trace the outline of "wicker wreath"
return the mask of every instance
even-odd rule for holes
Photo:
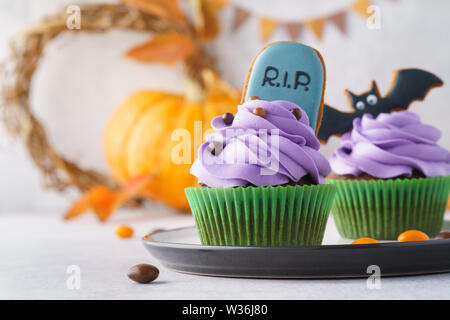
[[[95,186],[101,184],[114,189],[118,187],[110,177],[93,170],[82,168],[74,162],[60,155],[51,145],[48,140],[45,128],[34,115],[30,107],[30,86],[33,76],[45,47],[52,39],[64,32],[104,32],[114,28],[160,33],[172,31],[185,34],[192,38],[195,46],[194,54],[184,61],[186,73],[201,84],[199,71],[207,66],[211,69],[211,64],[204,52],[201,41],[196,41],[197,36],[192,24],[187,20],[182,24],[176,23],[168,17],[155,15],[131,6],[123,4],[93,4],[80,6],[81,12],[81,28],[77,30],[67,30],[66,21],[68,16],[65,11],[45,18],[42,22],[32,27],[19,36],[11,41],[11,57],[2,66],[1,102],[0,107],[2,118],[8,132],[22,139],[31,157],[43,175],[45,187],[62,191],[69,187],[74,186],[83,192]]]

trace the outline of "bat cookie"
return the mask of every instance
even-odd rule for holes
[[[443,82],[435,75],[426,71],[419,69],[401,69],[395,73],[391,87],[388,93],[383,98],[380,94],[375,81],[372,81],[371,89],[357,96],[348,90],[346,92],[350,105],[353,110],[352,112],[343,112],[335,109],[325,104],[323,111],[322,124],[318,133],[318,137],[322,142],[326,142],[331,135],[341,135],[351,130],[353,126],[353,119],[359,118],[368,113],[375,117],[381,113],[389,113],[393,111],[406,110],[414,100],[423,100],[431,88],[442,86]]]
[[[280,100],[289,101],[298,105],[305,111],[310,121],[310,125],[317,133],[320,126],[323,110],[323,100],[325,88],[325,66],[322,57],[318,51],[308,46],[299,43],[286,41],[280,41],[268,45],[261,50],[253,60],[244,87],[241,104],[251,98],[256,97],[261,100],[271,101]]]

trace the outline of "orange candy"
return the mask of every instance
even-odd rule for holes
[[[428,235],[421,231],[417,230],[407,230],[399,235],[397,240],[400,242],[418,241],[422,241],[429,240],[429,239]]]
[[[367,238],[368,237],[364,238],[360,238],[352,242],[352,244],[366,244],[379,243],[379,241],[375,239],[371,238]]]
[[[134,231],[133,230],[132,228],[126,225],[119,225],[115,228],[115,232],[118,237],[123,238],[128,238],[132,236]]]

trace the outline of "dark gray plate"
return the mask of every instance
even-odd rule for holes
[[[368,272],[368,267],[372,265],[380,266],[381,276],[395,276],[450,272],[450,239],[400,243],[396,242],[386,242],[378,244],[355,245],[345,244],[352,241],[326,236],[324,241],[325,245],[305,247],[229,247],[203,246],[199,244],[197,231],[195,227],[189,227],[153,233],[144,237],[143,242],[148,251],[166,267],[175,271],[201,275],[235,277],[277,278],[332,278],[355,277],[367,277],[374,272]]]

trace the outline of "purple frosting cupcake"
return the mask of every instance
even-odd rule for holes
[[[440,232],[450,187],[450,152],[436,143],[442,134],[437,128],[422,123],[418,115],[408,111],[403,111],[390,114],[380,114],[375,118],[367,113],[360,119],[354,119],[352,131],[342,135],[341,146],[335,151],[330,160],[333,172],[328,179],[339,187],[332,212],[341,235],[348,238],[372,237],[378,239],[396,239],[401,232],[411,229],[418,229],[432,236]]]
[[[309,119],[305,112],[295,104],[287,101],[273,101],[251,100],[238,107],[238,111],[232,120],[228,124],[224,121],[227,117],[216,117],[212,122],[212,127],[216,130],[199,149],[198,157],[191,169],[191,173],[197,177],[200,184],[213,187],[262,186],[273,186],[291,184],[323,184],[331,170],[327,159],[318,152],[320,144],[313,130],[309,125]],[[264,114],[259,116],[256,110],[263,110]]]
[[[347,175],[357,177],[365,174],[374,178],[386,179],[390,178],[419,176],[424,177],[446,176],[450,174],[450,152],[436,143],[441,135],[441,131],[432,126],[421,123],[419,116],[409,111],[403,111],[390,114],[381,114],[375,118],[369,114],[364,115],[361,119],[355,119],[353,123],[353,130],[343,135],[341,139],[341,145],[330,158],[330,163],[334,173],[340,175]]]
[[[197,177],[202,187],[186,188],[186,194],[199,231],[201,242],[207,245],[248,246],[272,246],[317,245],[321,244],[336,189],[333,185],[325,184],[325,178],[331,171],[328,160],[318,152],[320,144],[313,130],[310,126],[307,114],[296,104],[286,101],[265,101],[257,99],[250,100],[239,106],[236,115],[228,114],[213,119],[212,126],[216,132],[207,137],[207,141],[200,147],[197,159],[191,167],[191,173]]]

